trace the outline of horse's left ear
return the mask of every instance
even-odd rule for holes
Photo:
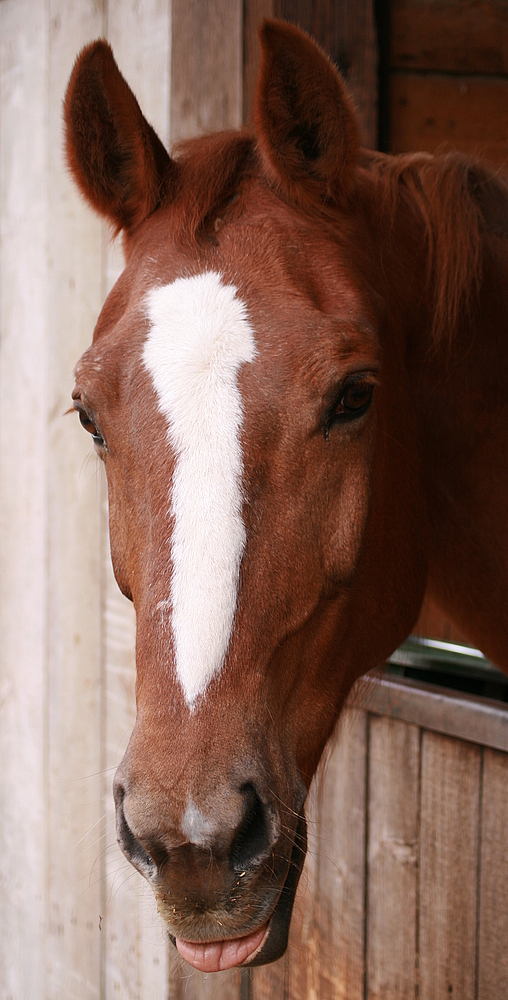
[[[357,120],[342,78],[326,55],[312,39],[293,25],[280,21],[263,21],[259,31],[262,54],[254,104],[254,119],[258,143],[268,175],[290,200],[301,204],[329,199],[339,204],[346,200],[351,188],[360,144]]]

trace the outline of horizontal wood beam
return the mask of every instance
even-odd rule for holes
[[[353,702],[355,708],[361,708],[373,714],[388,717],[417,725],[423,728],[495,749],[508,752],[508,707],[503,707],[500,703],[485,699],[480,701],[475,697],[403,678],[391,679],[376,679],[369,677],[362,679],[358,693]]]

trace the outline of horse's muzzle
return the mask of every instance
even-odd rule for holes
[[[245,782],[230,794],[218,796],[218,807],[204,815],[195,807],[188,807],[177,825],[158,818],[152,833],[137,828],[131,817],[138,813],[131,800],[133,796],[118,774],[114,785],[118,842],[125,855],[152,885],[160,912],[171,938],[191,942],[214,942],[240,938],[268,924],[267,933],[261,948],[247,962],[255,966],[273,961],[285,952],[294,897],[306,853],[306,827],[302,809],[284,808],[265,794],[253,781]]]

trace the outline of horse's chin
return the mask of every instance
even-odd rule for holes
[[[189,964],[203,972],[223,971],[236,966],[249,967],[259,966],[272,963],[283,955],[287,947],[291,917],[296,891],[304,863],[306,851],[306,823],[303,812],[299,818],[287,877],[281,891],[276,905],[267,923],[247,935],[229,940],[198,943],[182,941],[169,934],[170,938],[184,960]]]

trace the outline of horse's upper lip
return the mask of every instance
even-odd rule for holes
[[[266,924],[266,933],[251,955],[246,958],[242,964],[252,966],[268,964],[275,961],[283,955],[287,947],[291,916],[297,887],[305,859],[307,842],[305,817],[303,811],[299,814],[287,876],[279,894],[276,904]],[[169,936],[173,944],[177,945],[175,937],[170,932]],[[253,931],[243,937],[250,937]],[[238,940],[243,940],[241,935]],[[209,942],[212,944],[220,942]]]

